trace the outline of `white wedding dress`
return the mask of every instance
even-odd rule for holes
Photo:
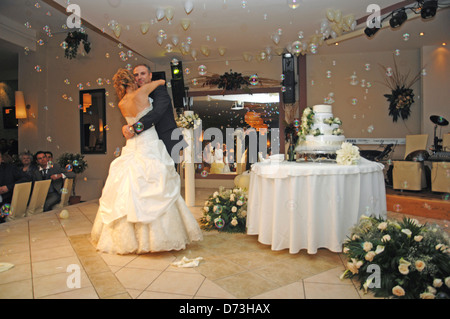
[[[168,153],[163,142],[158,138],[157,131],[153,127],[132,138],[127,140],[126,146],[122,148],[121,156],[117,158],[111,163],[108,176],[99,201],[99,207],[91,233],[91,240],[99,251],[112,254],[119,254],[142,253],[185,249],[186,245],[193,241],[202,240],[202,233],[197,222],[180,194],[180,178],[174,167],[174,162]],[[134,118],[125,118],[130,125],[134,123],[152,109],[152,105],[141,112]]]

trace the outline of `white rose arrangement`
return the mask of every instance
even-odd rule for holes
[[[437,226],[422,225],[416,219],[404,218],[402,222],[391,219],[362,216],[358,224],[352,228],[348,240],[344,243],[343,252],[347,258],[347,270],[341,275],[341,279],[355,277],[360,283],[360,288],[366,293],[370,290],[378,297],[418,299],[450,299],[450,242],[448,234]],[[379,268],[380,276],[378,282],[374,282],[373,272],[368,268],[376,264]]]
[[[337,150],[336,153],[337,154],[336,161],[339,165],[353,165],[357,164],[360,158],[359,148],[357,146],[353,146],[351,143],[345,142],[341,144],[341,149]]]

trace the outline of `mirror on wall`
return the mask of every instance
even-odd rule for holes
[[[80,124],[81,152],[83,154],[106,154],[106,112],[105,89],[96,89],[94,90],[82,90],[79,92]]]
[[[280,107],[280,93],[269,91],[264,93],[244,94],[228,94],[224,95],[203,93],[193,96],[191,111],[197,114],[202,121],[202,131],[200,139],[197,144],[202,146],[203,162],[195,164],[196,172],[196,178],[217,177],[235,176],[250,168],[251,163],[257,162],[258,151],[264,154],[270,154],[273,148],[274,140],[279,145],[278,132],[276,139],[272,135],[273,129],[279,129]],[[233,136],[227,140],[227,136],[240,129],[244,132],[243,139],[238,143],[237,136]],[[219,132],[221,136],[210,135]]]

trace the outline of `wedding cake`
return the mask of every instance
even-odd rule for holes
[[[342,122],[338,117],[334,117],[332,111],[332,105],[324,104],[326,105],[315,105],[313,108],[307,107],[304,111],[302,116],[298,142],[295,151],[299,153],[317,152],[332,153],[341,148],[341,144],[345,141],[345,137],[341,128]]]

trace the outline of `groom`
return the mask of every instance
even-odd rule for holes
[[[126,139],[132,138],[135,134],[139,134],[154,125],[160,140],[161,139],[165,145],[168,152],[176,164],[180,163],[179,153],[173,152],[177,154],[172,154],[172,150],[174,146],[183,140],[183,136],[178,128],[174,118],[173,109],[171,99],[168,93],[166,86],[158,86],[151,94],[153,109],[132,125],[126,125],[122,127],[122,132]],[[152,78],[152,74],[149,66],[145,64],[138,64],[133,70],[133,74],[139,87],[146,83],[150,83]],[[174,139],[172,139],[172,135],[174,133]]]

